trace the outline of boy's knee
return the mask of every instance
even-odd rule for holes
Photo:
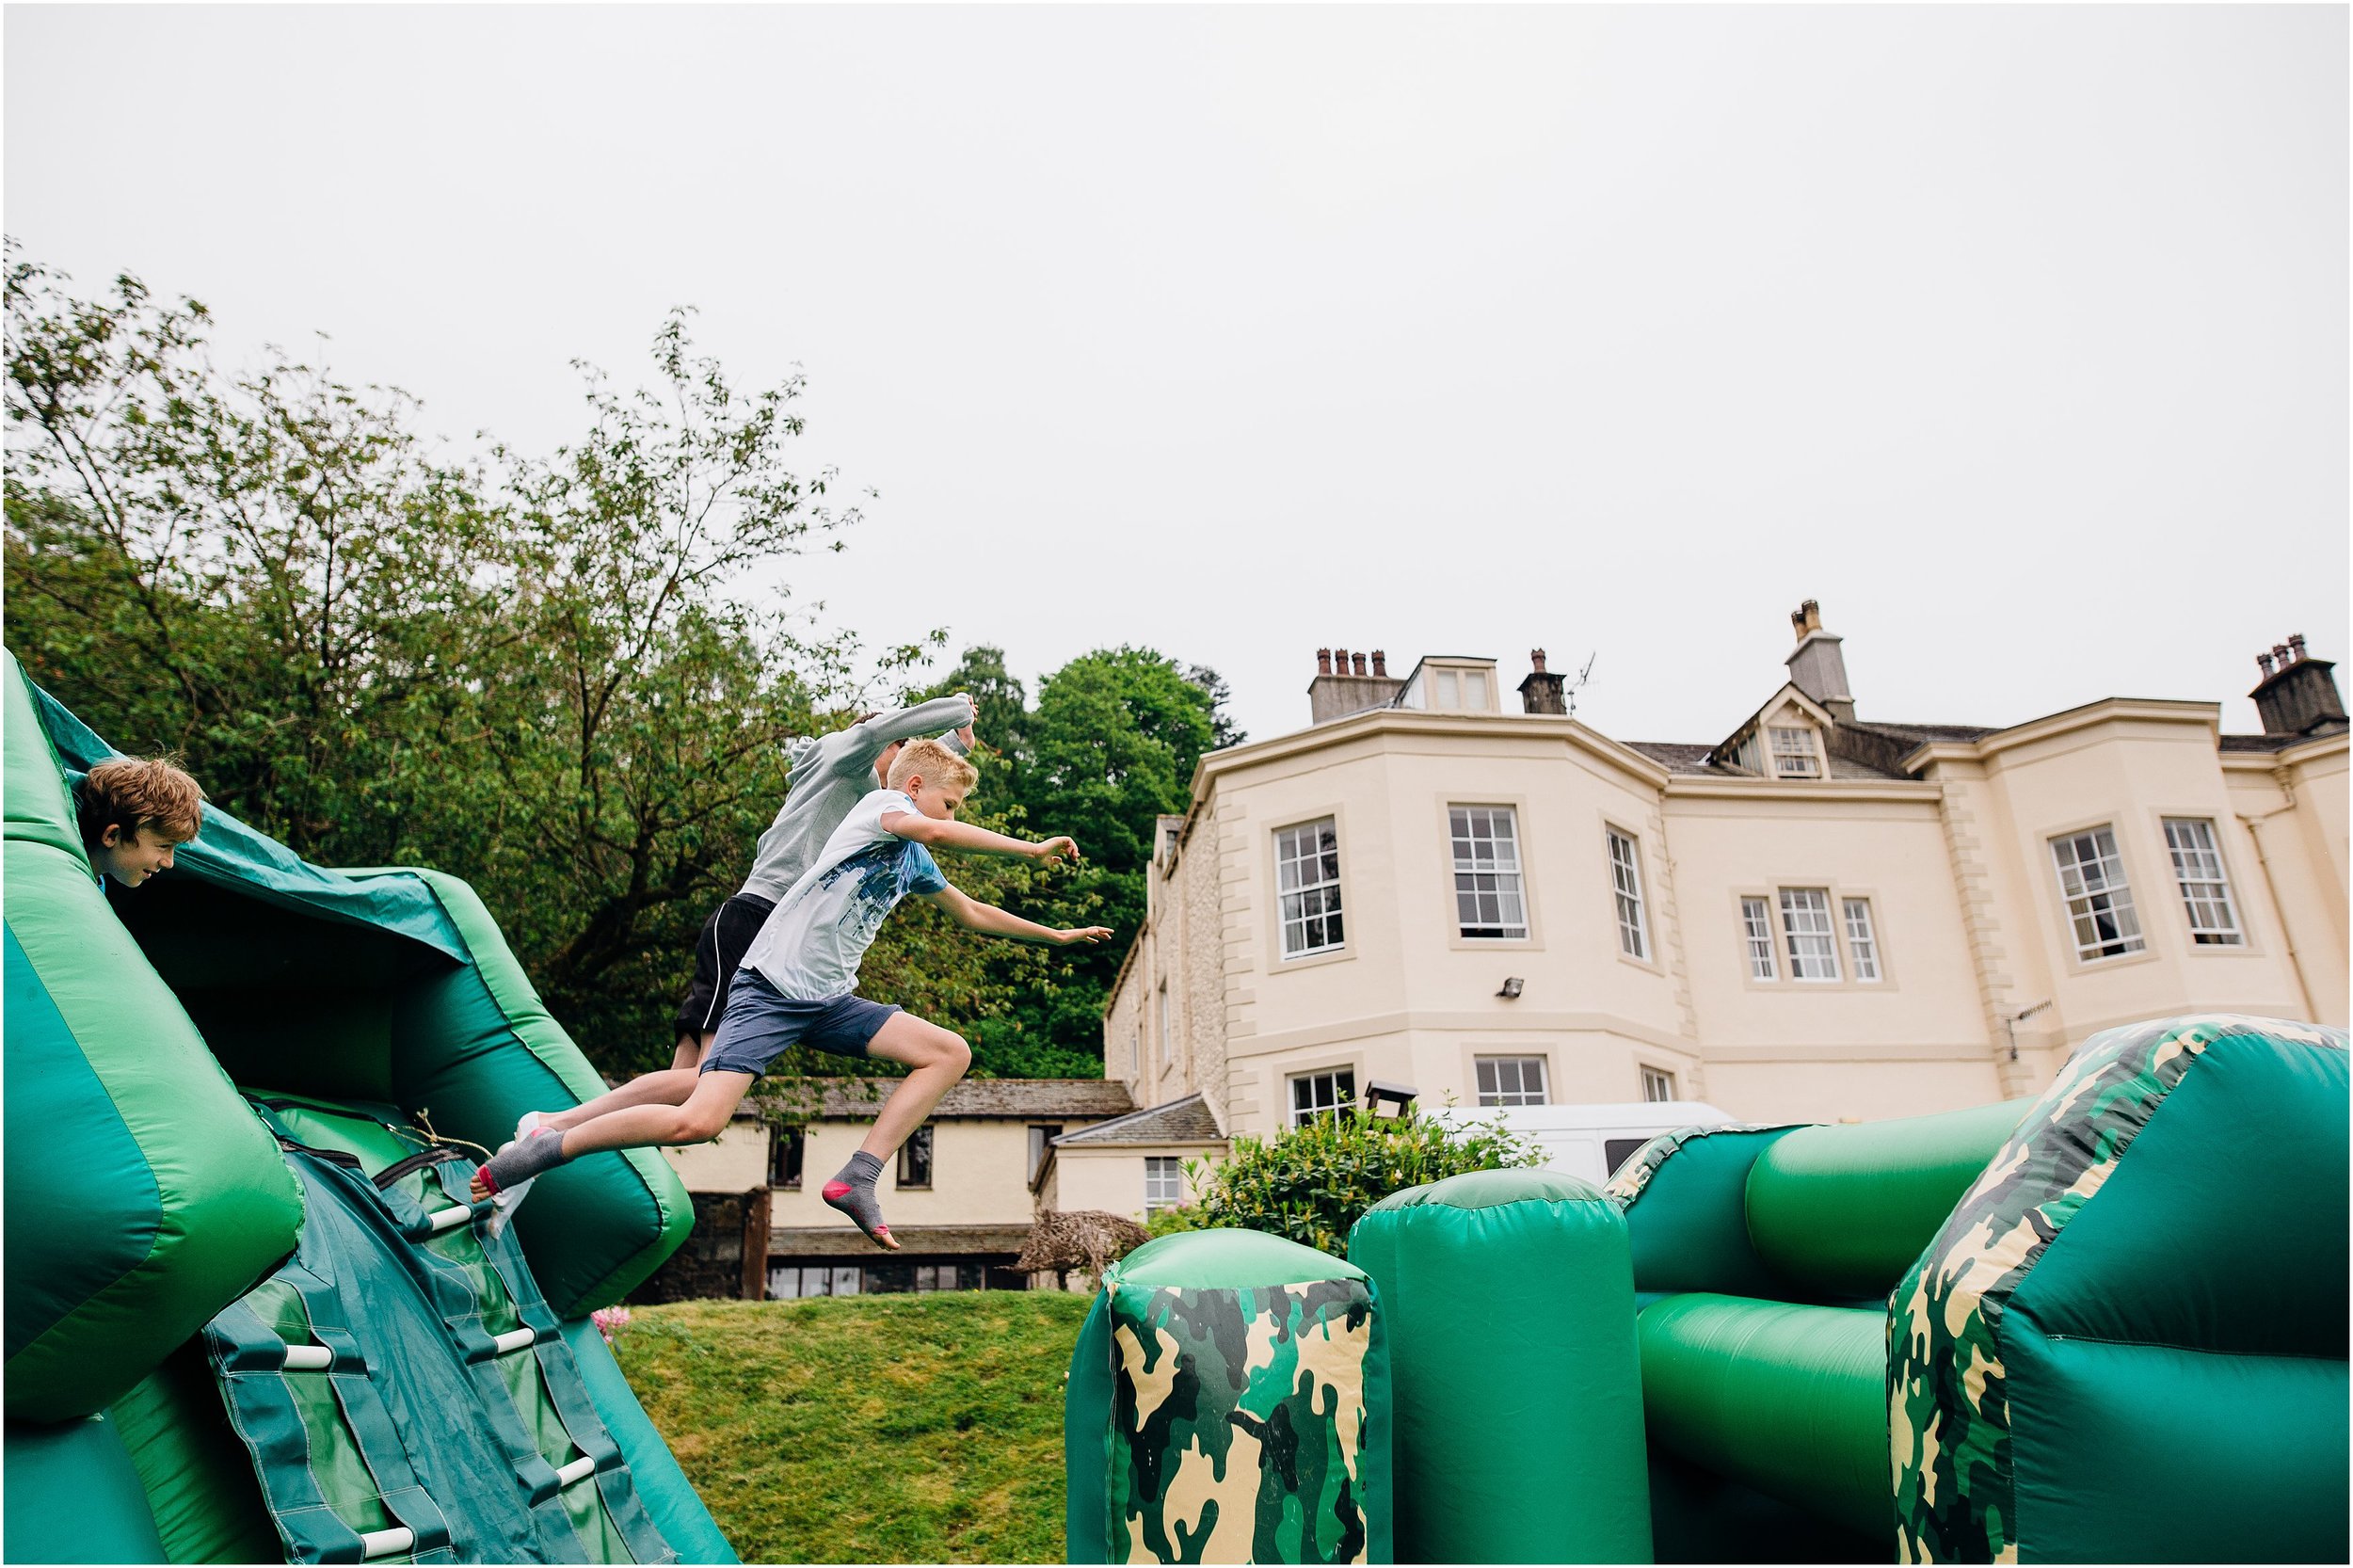
[[[942,1031],[938,1043],[940,1063],[960,1076],[968,1069],[972,1054],[969,1045],[964,1037],[951,1032]]]
[[[678,1120],[679,1143],[699,1143],[711,1141],[725,1131],[729,1119],[728,1112],[695,1107],[681,1108]]]

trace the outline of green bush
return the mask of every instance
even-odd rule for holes
[[[1360,1112],[1342,1112],[1283,1130],[1268,1141],[1243,1134],[1233,1139],[1229,1158],[1216,1166],[1188,1160],[1187,1169],[1201,1198],[1193,1205],[1160,1210],[1149,1217],[1145,1229],[1153,1237],[1199,1228],[1235,1227],[1264,1231],[1344,1257],[1349,1229],[1367,1209],[1390,1193],[1475,1170],[1542,1164],[1545,1156],[1534,1143],[1506,1129],[1499,1121],[1453,1129],[1421,1118],[1382,1118]]]

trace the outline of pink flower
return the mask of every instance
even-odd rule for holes
[[[598,1309],[591,1314],[591,1319],[608,1346],[613,1342],[616,1333],[631,1321],[631,1314],[627,1305],[615,1305]]]

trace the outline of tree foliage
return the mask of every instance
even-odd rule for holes
[[[226,369],[213,358],[213,314],[198,300],[163,300],[127,274],[91,296],[12,252],[7,270],[6,637],[31,675],[126,751],[178,751],[217,804],[322,864],[433,864],[475,884],[550,1004],[603,1071],[625,1072],[667,1061],[670,1012],[688,977],[698,924],[737,886],[786,789],[785,738],[832,728],[877,703],[852,676],[904,682],[943,639],[932,632],[872,653],[792,614],[785,585],[793,556],[821,543],[840,550],[860,516],[831,471],[799,463],[801,377],[746,392],[695,347],[683,312],[654,333],[646,385],[622,385],[584,364],[584,433],[546,455],[494,445],[463,459],[419,436],[416,400],[269,349],[256,368]],[[1100,1008],[1140,920],[1154,814],[1181,808],[1198,755],[1230,740],[1214,672],[1126,648],[1087,654],[1044,680],[1034,709],[997,648],[978,647],[930,691],[972,693],[984,745],[968,818],[1010,833],[1073,833],[1089,857],[1076,873],[965,855],[945,868],[966,891],[1054,924],[1110,923],[1118,935],[1101,948],[1048,951],[973,937],[917,904],[888,923],[865,968],[871,991],[968,1030],[982,1074],[1098,1075]]]
[[[1271,1233],[1344,1257],[1350,1230],[1368,1209],[1388,1194],[1471,1171],[1542,1164],[1542,1150],[1497,1121],[1456,1129],[1423,1117],[1385,1118],[1344,1110],[1281,1131],[1268,1139],[1237,1135],[1224,1163],[1186,1162],[1199,1198],[1195,1204],[1159,1211],[1150,1227],[1154,1235],[1196,1228],[1236,1227]]]

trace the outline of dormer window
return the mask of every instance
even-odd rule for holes
[[[1775,726],[1768,727],[1773,776],[1786,778],[1819,778],[1823,773],[1815,732],[1810,727]]]
[[[1468,712],[1490,713],[1496,712],[1492,662],[1443,662],[1425,659],[1408,681],[1399,699],[1399,706],[1436,712]]]

